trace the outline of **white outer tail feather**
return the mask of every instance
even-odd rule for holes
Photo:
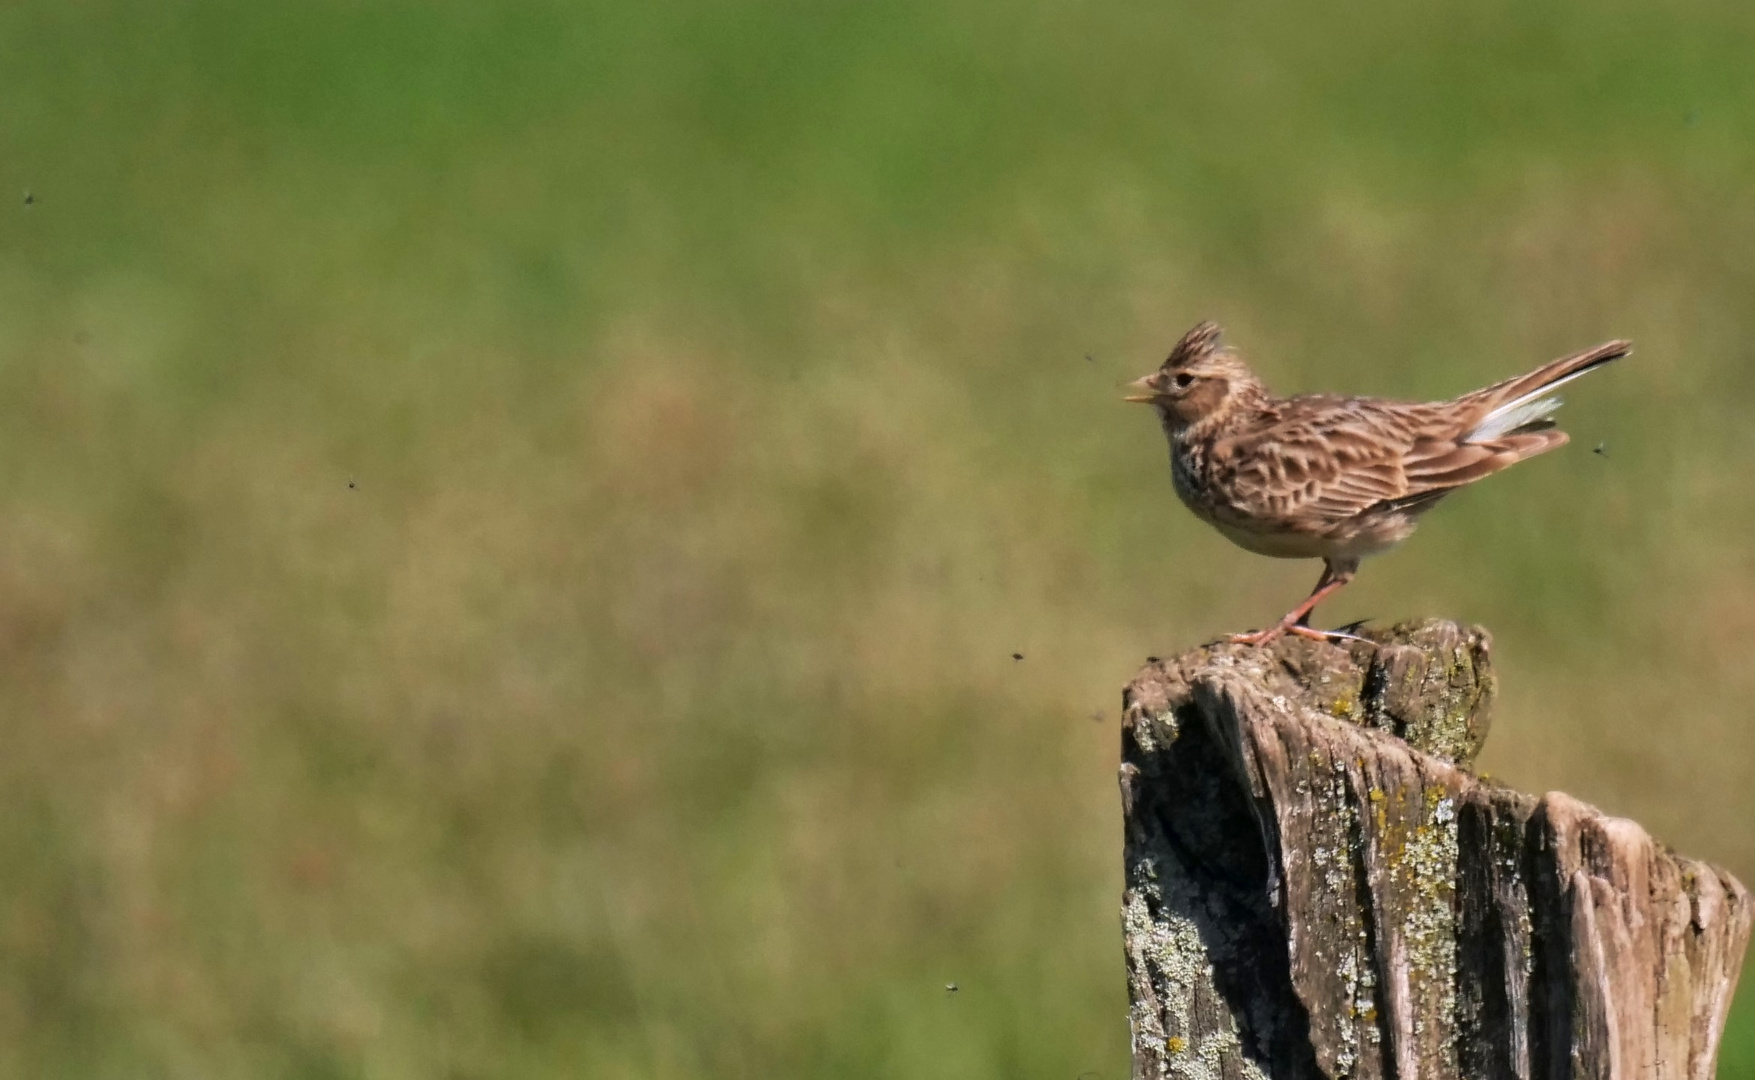
[[[1551,394],[1557,388],[1595,370],[1598,365],[1593,364],[1554,381],[1495,408],[1464,438],[1464,442],[1485,442],[1500,438],[1526,425],[1548,419],[1563,403],[1562,399]]]
[[[1462,441],[1470,443],[1494,441],[1526,425],[1549,419],[1564,401],[1556,396],[1544,396],[1547,387],[1491,411]]]

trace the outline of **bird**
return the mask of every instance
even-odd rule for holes
[[[1307,623],[1314,609],[1353,579],[1363,558],[1392,548],[1412,535],[1422,516],[1451,492],[1569,441],[1556,426],[1557,388],[1632,352],[1630,341],[1612,340],[1448,401],[1420,403],[1327,394],[1275,397],[1236,351],[1222,342],[1220,326],[1204,321],[1183,334],[1159,369],[1129,384],[1125,400],[1154,406],[1169,444],[1173,489],[1189,510],[1234,543],[1253,553],[1282,558],[1321,558],[1323,572],[1311,594],[1270,628],[1227,637],[1233,643],[1259,645],[1289,634],[1328,640],[1353,636],[1343,632],[1312,629]]]

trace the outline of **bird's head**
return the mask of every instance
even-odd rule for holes
[[[1182,336],[1159,369],[1129,384],[1127,401],[1153,404],[1173,434],[1222,416],[1237,407],[1251,405],[1265,396],[1266,390],[1237,353],[1220,343],[1221,329],[1212,322],[1202,322]]]

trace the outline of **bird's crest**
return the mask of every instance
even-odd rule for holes
[[[1179,367],[1221,350],[1221,328],[1213,321],[1202,321],[1183,335],[1175,345],[1165,363],[1165,367]]]

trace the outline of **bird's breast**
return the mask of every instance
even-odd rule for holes
[[[1195,450],[1178,447],[1173,444],[1171,454],[1172,477],[1173,487],[1180,500],[1193,512],[1204,519],[1211,520],[1213,515],[1213,506],[1205,480],[1205,456]]]

